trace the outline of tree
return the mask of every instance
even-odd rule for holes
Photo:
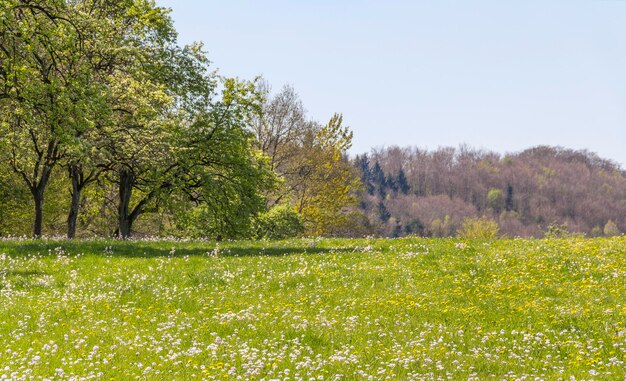
[[[140,8],[121,15],[130,15],[131,20],[120,24],[130,26],[133,43],[124,57],[118,57],[116,68],[106,76],[109,90],[108,101],[113,111],[110,122],[103,126],[96,141],[105,158],[102,167],[109,169],[107,176],[118,188],[117,212],[118,218],[117,235],[122,238],[130,237],[135,222],[142,214],[160,210],[176,192],[185,194],[195,204],[197,216],[213,215],[212,222],[219,220],[221,226],[203,230],[218,230],[232,237],[234,229],[233,216],[245,217],[247,208],[253,208],[256,212],[258,183],[265,173],[250,146],[251,135],[247,130],[250,126],[250,116],[257,97],[250,85],[227,79],[222,79],[209,70],[209,62],[200,44],[178,47],[172,23],[165,10],[154,6],[151,2],[140,2]],[[218,85],[223,87],[222,99],[215,99]],[[143,17],[135,19],[136,11]],[[129,33],[119,33],[126,38]]]
[[[356,205],[357,201],[354,195],[360,184],[356,175],[346,156],[347,151],[351,144],[352,132],[343,125],[342,115],[335,114],[325,126],[306,120],[302,105],[292,88],[286,87],[274,97],[269,97],[267,87],[265,84],[262,90],[265,96],[261,103],[261,109],[253,120],[253,130],[255,134],[258,148],[263,151],[268,158],[271,168],[278,175],[281,186],[267,193],[269,207],[289,202],[303,218],[306,229],[305,235],[330,235],[345,231],[348,217]]]
[[[64,163],[71,184],[70,195],[70,204],[67,219],[67,238],[72,239],[76,236],[77,223],[83,192],[85,188],[99,180],[101,175],[111,169],[107,164],[103,156],[101,135],[113,117],[113,106],[111,102],[110,79],[116,71],[120,71],[134,55],[134,50],[130,48],[129,41],[137,36],[132,29],[141,30],[128,14],[129,4],[116,4],[94,0],[84,0],[69,3],[71,15],[81,27],[82,47],[80,54],[85,62],[84,70],[89,73],[90,84],[93,89],[86,97],[92,105],[90,113],[85,115],[89,122],[84,129],[76,131],[74,144],[68,151]]]
[[[401,167],[398,173],[396,182],[398,189],[401,193],[406,195],[410,191],[410,187],[404,171]]]
[[[376,189],[380,197],[383,198],[386,196],[387,182],[385,175],[380,164],[378,160],[377,159],[372,170],[372,177],[375,189]]]
[[[415,218],[415,219],[411,221],[407,224],[405,225],[404,229],[407,234],[412,234],[423,235],[425,232],[425,227],[424,225],[419,218]]]
[[[459,227],[464,218],[488,212],[487,207],[493,211],[491,217],[498,219],[502,232],[510,236],[541,236],[544,224],[552,222],[565,223],[574,232],[597,233],[611,219],[620,229],[626,222],[626,204],[622,203],[626,189],[626,173],[617,165],[585,151],[577,151],[556,147],[537,147],[501,158],[496,153],[463,147],[459,149],[441,148],[431,152],[415,148],[391,147],[375,152],[372,162],[372,178],[379,178],[378,184],[382,183],[381,171],[399,183],[399,176],[388,175],[403,169],[411,188],[411,198],[401,193],[399,184],[398,192],[380,192],[381,187],[377,186],[377,195],[360,195],[363,211],[374,221],[379,220],[376,216],[377,202],[382,199],[393,218],[406,224],[417,218],[434,234],[440,234],[445,214],[450,217],[449,235]],[[389,234],[390,228],[379,228],[379,234]]]
[[[303,215],[308,234],[317,236],[324,235],[334,235],[335,231],[342,230],[349,220],[350,213],[357,203],[355,193],[360,187],[360,183],[347,158],[346,154],[351,145],[353,135],[349,128],[343,125],[343,117],[339,114],[335,114],[324,127],[314,132],[313,139],[303,144],[301,160],[297,162],[299,168],[294,189],[297,210]]]
[[[129,85],[131,75],[141,72],[136,68],[151,70],[160,61],[154,53],[162,54],[163,50],[154,49],[171,41],[174,34],[164,9],[155,7],[150,1],[120,2],[103,2],[92,0],[69,2],[57,0],[44,2],[17,0],[4,0],[7,32],[2,35],[3,75],[0,84],[4,84],[5,108],[10,111],[3,124],[7,130],[6,138],[12,148],[10,161],[14,170],[20,174],[31,190],[35,206],[34,236],[40,236],[43,216],[44,193],[54,168],[64,163],[72,183],[70,210],[68,214],[68,237],[74,237],[81,191],[90,183],[94,182],[101,170],[94,167],[90,159],[100,147],[94,146],[93,137],[109,132],[105,125],[112,116],[112,111],[124,109],[112,101],[121,83]],[[148,82],[146,88],[150,89],[150,81],[135,75],[135,84]],[[134,95],[133,87],[123,89]]]
[[[361,175],[361,181],[366,190],[369,195],[374,195],[374,187],[372,183],[372,172],[369,165],[369,159],[367,154],[362,155],[357,155],[354,161],[357,168],[358,168]]]
[[[620,235],[620,231],[614,221],[610,220],[605,224],[603,231],[604,235],[607,236],[616,236]]]
[[[217,238],[240,238],[249,235],[254,216],[265,209],[265,198],[262,190],[274,188],[275,179],[267,161],[267,157],[253,147],[253,134],[250,129],[250,122],[254,111],[258,106],[258,97],[253,84],[232,79],[226,79],[223,83],[224,90],[221,99],[213,103],[210,108],[197,115],[192,125],[182,131],[180,173],[182,181],[181,188],[197,207],[181,218],[185,223],[200,226],[194,230],[195,235],[210,236]]]
[[[487,197],[487,203],[488,207],[492,209],[497,215],[502,208],[504,201],[505,203],[502,190],[497,188],[493,188],[488,191]]]
[[[68,2],[63,0],[42,1],[0,0],[0,19],[4,28],[0,31],[0,139],[9,150],[0,159],[0,163],[9,163],[14,173],[18,174],[33,196],[35,207],[33,234],[38,237],[42,231],[44,193],[56,167],[65,167],[71,184],[67,229],[69,239],[75,236],[83,192],[90,185],[98,183],[100,189],[116,187],[117,202],[109,199],[108,190],[102,199],[113,202],[117,211],[117,235],[125,239],[132,234],[134,222],[143,214],[160,210],[174,202],[185,209],[204,210],[218,226],[211,229],[231,236],[265,205],[259,187],[272,187],[273,181],[267,169],[267,159],[252,147],[252,112],[258,109],[259,97],[252,84],[219,77],[208,69],[208,60],[199,43],[180,48],[168,11],[149,0],[116,1],[82,0]],[[218,98],[218,86],[224,90]]]
[[[386,184],[388,189],[393,193],[397,193],[399,189],[397,182],[396,184],[396,180],[390,173],[389,176],[387,176],[385,180],[385,184]]]
[[[112,160],[109,164],[113,169],[114,179],[118,187],[118,226],[117,233],[120,238],[129,238],[132,232],[132,226],[139,216],[147,211],[150,202],[158,198],[162,192],[171,188],[171,180],[175,167],[173,145],[173,129],[166,119],[160,119],[159,107],[166,107],[168,100],[160,86],[155,86],[150,92],[146,87],[146,82],[143,82],[137,93],[129,92],[124,96],[124,110],[117,120],[120,128],[107,134],[107,153]],[[121,79],[120,83],[125,84],[131,88],[136,84],[132,79],[127,82]],[[133,202],[133,196],[137,196],[138,200]]]
[[[379,219],[384,223],[386,223],[391,217],[391,215],[388,210],[383,201],[379,201],[377,205],[377,214]]]
[[[271,88],[262,78],[258,83],[258,91],[263,95],[259,111],[252,119],[252,128],[255,135],[258,148],[268,156],[271,169],[279,173],[284,172],[289,163],[298,153],[298,147],[303,135],[312,129],[312,123],[306,120],[304,108],[295,90],[289,86],[284,86],[280,92],[272,97],[268,96]]]
[[[165,9],[154,6],[151,1],[114,3],[108,11],[114,14],[107,18],[112,25],[103,25],[109,46],[102,49],[112,49],[112,54],[106,54],[104,60],[108,64],[101,67],[100,80],[107,87],[106,100],[111,116],[99,126],[92,140],[101,157],[99,166],[107,170],[106,175],[109,181],[117,183],[118,191],[117,213],[118,217],[117,235],[122,238],[130,237],[134,223],[141,214],[158,207],[153,202],[173,187],[172,179],[176,168],[175,153],[178,102],[182,102],[181,95],[186,90],[187,74],[197,80],[193,73],[184,72],[188,67],[180,67],[182,62],[193,61],[198,56],[193,49],[185,50],[177,47],[173,24]],[[192,63],[188,71],[196,69],[196,65]]]
[[[508,184],[507,187],[505,202],[505,210],[508,211],[513,211],[514,209],[513,190],[512,184]]]
[[[59,0],[40,2],[20,0],[1,0],[0,5],[3,31],[0,35],[0,135],[4,146],[11,148],[4,153],[11,167],[22,179],[32,194],[34,205],[33,235],[37,237],[42,234],[44,195],[54,169],[65,158],[77,135],[90,124],[88,116],[93,105],[89,97],[98,91],[92,85],[91,71],[86,70],[86,60],[83,54],[84,40],[79,26],[71,16],[67,2]]]
[[[474,217],[465,219],[461,227],[458,232],[459,237],[467,239],[475,239],[488,240],[495,239],[499,231],[499,227],[497,223],[486,216],[480,218]]]
[[[283,239],[296,236],[304,232],[304,224],[301,215],[296,212],[290,205],[284,204],[273,207],[268,211],[260,214],[256,219],[255,224],[255,238],[262,239]]]

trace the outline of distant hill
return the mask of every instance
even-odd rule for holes
[[[626,172],[616,163],[599,157],[594,153],[557,147],[539,146],[518,153],[506,155],[464,147],[458,148],[443,148],[433,151],[411,148],[392,147],[357,156],[353,162],[360,172],[364,188],[360,194],[362,212],[366,215],[371,233],[384,236],[403,236],[409,234],[429,236],[453,236],[466,217],[487,216],[499,223],[501,233],[510,236],[542,236],[550,225],[558,225],[570,232],[584,233],[589,236],[615,235],[626,231]]]

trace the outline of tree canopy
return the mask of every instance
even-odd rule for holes
[[[145,215],[146,233],[226,238],[251,236],[262,213],[287,198],[295,211],[309,227],[308,234],[317,234],[330,217],[318,217],[323,194],[336,195],[332,214],[336,216],[345,205],[351,204],[349,166],[344,154],[352,136],[336,115],[326,127],[305,120],[295,92],[284,92],[271,102],[257,81],[222,77],[211,66],[200,42],[181,47],[168,10],[149,0],[102,1],[98,0],[0,0],[0,142],[4,148],[0,161],[0,190],[3,196],[19,195],[17,204],[0,203],[1,228],[10,233],[23,232],[26,207],[33,208],[32,236],[60,232],[62,218],[59,211],[66,209],[66,236],[98,234],[129,238],[137,229],[137,221]],[[19,217],[20,229],[11,229],[5,222]],[[318,188],[320,180],[328,181],[325,188]],[[288,113],[282,119],[274,110]]]

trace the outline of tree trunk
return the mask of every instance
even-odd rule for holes
[[[127,170],[123,170],[120,172],[119,183],[119,194],[118,217],[118,237],[124,239],[130,238],[131,234],[132,222],[131,215],[129,211],[129,207],[132,194],[132,190],[134,178],[131,172]]]
[[[43,193],[44,187],[40,186],[33,190],[32,192],[34,200],[35,208],[35,214],[33,230],[33,238],[39,238],[42,234],[43,214],[44,192]]]
[[[52,169],[52,166],[44,166],[41,177],[39,182],[32,185],[31,188],[31,193],[32,193],[35,206],[35,215],[33,229],[33,238],[40,238],[42,234],[43,216],[44,194]]]
[[[67,222],[67,238],[71,239],[75,238],[77,223],[77,219],[79,211],[81,195],[82,188],[80,179],[81,177],[80,169],[77,165],[70,167],[70,176],[72,184],[71,198],[71,202]]]

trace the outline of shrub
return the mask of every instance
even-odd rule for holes
[[[605,224],[603,231],[604,235],[607,236],[616,236],[620,235],[620,231],[614,221],[610,220]]]
[[[561,224],[553,223],[548,226],[546,231],[544,234],[544,238],[548,239],[561,238],[583,238],[586,236],[585,233],[579,232],[570,232],[566,223]]]
[[[472,239],[494,239],[498,236],[499,228],[497,222],[484,215],[483,217],[479,218],[476,217],[466,218],[458,232],[457,236],[461,238]]]
[[[595,226],[591,231],[591,236],[594,237],[601,237],[603,234],[603,230],[599,226]]]
[[[544,238],[550,239],[557,238],[565,238],[569,236],[569,233],[566,224],[562,224],[552,223],[547,228],[547,229],[544,234]]]
[[[262,239],[280,239],[294,237],[300,234],[304,231],[304,223],[302,217],[290,205],[284,204],[273,207],[269,211],[259,214],[255,222],[256,229],[255,229],[257,238]]]

